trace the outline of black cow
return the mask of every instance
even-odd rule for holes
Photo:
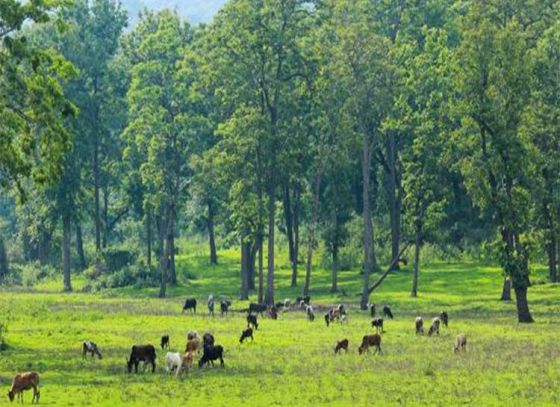
[[[220,360],[221,367],[224,367],[223,354],[223,348],[220,344],[215,346],[204,346],[203,351],[203,355],[199,362],[199,368],[202,368],[206,364],[210,362],[214,366],[214,361],[218,359]]]
[[[302,300],[305,305],[309,305],[310,303],[310,297],[308,294],[307,296],[303,296],[299,297],[296,298],[296,302],[297,304],[301,304]]]
[[[264,304],[250,303],[249,308],[249,314],[254,313],[252,314],[257,314],[257,313],[262,315],[267,309],[267,306]]]
[[[213,346],[215,341],[214,337],[211,333],[207,332],[203,335],[203,345],[204,347],[209,346]]]
[[[170,340],[169,335],[165,335],[161,337],[161,343],[160,343],[162,350],[166,348],[169,349],[170,347]]]
[[[257,315],[255,315],[249,314],[247,317],[247,321],[248,325],[253,325],[255,329],[258,329]]]
[[[138,372],[138,365],[140,361],[144,362],[146,364],[148,363],[152,365],[152,373],[154,373],[156,365],[155,364],[156,354],[154,346],[150,345],[134,345],[131,350],[131,353],[127,363],[128,372],[131,373],[133,365],[136,373]]]
[[[229,310],[229,308],[231,305],[231,301],[226,300],[222,300],[220,303],[221,314],[222,318],[226,313],[226,317]]]
[[[381,332],[384,333],[384,325],[383,327],[384,322],[383,318],[374,318],[371,323],[372,327],[375,327],[378,333],[381,328]]]
[[[249,326],[244,330],[243,329],[242,334],[239,341],[241,343],[243,343],[244,340],[248,338],[251,338],[252,342],[254,340],[253,335],[253,329]]]
[[[183,312],[187,310],[192,309],[195,314],[196,312],[196,310],[197,302],[195,298],[189,298],[188,300],[187,298],[183,307]]]
[[[375,317],[376,313],[376,305],[374,304],[368,304],[370,311],[370,315],[373,319]]]
[[[449,320],[448,313],[446,311],[442,311],[440,315],[440,319],[445,327],[448,327],[448,318]]]
[[[275,320],[278,318],[278,311],[276,307],[275,306],[271,306],[269,310],[269,314],[272,319]]]
[[[391,309],[389,305],[385,305],[383,308],[383,312],[384,316],[389,318],[392,319],[393,319],[393,315]]]
[[[85,341],[83,344],[83,359],[85,359],[87,354],[90,353],[92,358],[93,358],[97,355],[99,359],[102,359],[102,356],[99,350],[97,345],[93,342],[89,341]]]
[[[208,308],[209,312],[213,317],[214,315],[214,300],[212,296],[210,296],[207,303]]]

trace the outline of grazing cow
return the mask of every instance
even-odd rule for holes
[[[210,315],[214,316],[214,302],[213,295],[210,295],[208,298],[207,304],[209,312]]]
[[[165,357],[165,359],[167,371],[169,373],[175,372],[177,377],[179,375],[182,369],[183,363],[183,359],[179,353],[168,352]]]
[[[102,356],[99,350],[97,345],[93,342],[89,341],[85,341],[84,343],[83,341],[83,348],[82,346],[83,354],[82,352],[83,359],[85,359],[87,354],[90,353],[92,358],[93,358],[97,355],[99,359],[102,359]]]
[[[213,366],[213,362],[218,359],[220,360],[221,367],[224,367],[223,354],[223,347],[220,345],[216,345],[214,346],[204,346],[202,358],[199,361],[199,368],[202,368],[206,364],[210,362]]]
[[[161,345],[162,350],[166,348],[169,349],[170,347],[170,340],[169,335],[163,335],[161,338],[160,347]]]
[[[311,305],[307,305],[309,306],[306,306],[306,311],[307,319],[312,322],[314,321],[315,317],[313,310],[313,308]]]
[[[302,301],[305,305],[310,305],[310,297],[308,294],[307,296],[303,296],[299,297],[296,298],[296,303],[299,303],[301,305]]]
[[[278,302],[273,305],[279,310],[283,308],[284,307],[284,303],[282,302]]]
[[[204,347],[209,346],[213,346],[215,341],[214,337],[211,333],[207,332],[203,335],[203,345]]]
[[[182,366],[188,373],[189,368],[191,367],[193,362],[194,352],[186,352],[183,356],[182,362]]]
[[[447,328],[448,326],[448,319],[449,319],[448,315],[446,311],[442,311],[440,315],[440,319],[441,319],[443,325]]]
[[[14,377],[11,388],[8,393],[8,397],[11,403],[17,395],[20,402],[23,403],[23,392],[26,390],[33,389],[33,394],[32,403],[39,403],[40,392],[39,389],[39,374],[35,372],[27,372],[18,374]]]
[[[156,365],[155,364],[156,354],[154,346],[150,345],[134,345],[131,350],[131,353],[127,363],[128,372],[131,373],[133,365],[136,373],[138,372],[138,365],[141,360],[144,364],[148,363],[152,365],[152,373],[154,373]]]
[[[229,310],[229,308],[231,305],[231,301],[226,300],[222,300],[220,303],[221,315],[223,317],[225,313],[227,317],[227,315]]]
[[[190,352],[195,352],[199,349],[200,345],[200,341],[198,337],[194,337],[187,342],[185,350],[185,353]]]
[[[384,333],[384,322],[383,318],[379,317],[380,318],[374,318],[371,322],[372,327],[375,327],[378,334],[381,329],[381,333]]]
[[[338,354],[340,350],[344,349],[346,352],[347,354],[348,350],[348,347],[349,343],[348,339],[344,339],[340,341],[337,341],[337,345],[335,346],[334,353],[337,354]]]
[[[383,311],[384,317],[389,318],[392,320],[393,318],[393,314],[391,309],[389,305],[385,305],[383,308]]]
[[[251,338],[252,342],[254,340],[253,335],[253,329],[249,326],[244,330],[243,329],[242,334],[239,341],[241,343],[243,343],[244,340],[248,338]]]
[[[257,315],[255,315],[249,314],[247,317],[247,322],[249,326],[252,325],[255,329],[256,331],[258,328]]]
[[[192,340],[190,339],[198,338],[198,333],[195,331],[189,331],[187,334],[187,340]]]
[[[418,316],[417,318],[416,316],[415,322],[416,334],[424,334],[424,330],[423,325],[424,327],[424,322],[422,317]]]
[[[283,305],[285,309],[286,309],[290,308],[291,304],[290,299],[286,298],[285,300],[284,298],[284,305]]]
[[[278,312],[276,307],[275,306],[271,306],[269,309],[269,314],[272,319],[275,320],[278,318]]]
[[[370,315],[373,319],[375,317],[376,313],[376,305],[374,304],[367,304],[368,307],[370,311]]]
[[[260,314],[262,317],[263,311],[264,313],[267,309],[267,306],[264,304],[250,303],[249,308],[249,314]]]
[[[340,321],[341,321],[341,316],[345,314],[344,306],[343,304],[339,304],[339,305],[330,309],[325,316],[325,321],[327,325],[327,327],[336,319]]]
[[[369,335],[365,335],[362,340],[362,343],[359,348],[359,354],[362,354],[364,352],[369,351],[369,347],[375,347],[375,353],[381,353],[381,346],[380,348],[381,340],[381,336],[377,333]]]
[[[441,322],[439,318],[440,317],[435,317],[434,319],[433,317],[432,323],[429,329],[428,334],[430,336],[432,336],[432,334],[436,334],[439,335],[439,330]]]
[[[462,333],[458,335],[457,334],[455,342],[454,351],[455,352],[466,351],[467,339],[465,334]]]
[[[188,300],[187,298],[183,307],[183,312],[190,309],[191,311],[192,309],[193,313],[196,313],[196,310],[197,302],[195,298],[189,298]]]

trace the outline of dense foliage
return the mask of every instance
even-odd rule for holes
[[[358,0],[230,0],[208,25],[191,26],[174,11],[142,11],[136,24],[128,30],[126,13],[117,0],[20,3],[0,0],[0,182],[0,281],[18,272],[18,264],[34,261],[63,269],[65,290],[72,290],[71,271],[86,269],[91,281],[109,281],[105,275],[120,271],[123,277],[110,279],[110,286],[135,284],[135,275],[147,285],[159,280],[159,296],[166,296],[167,285],[181,284],[175,269],[176,239],[207,234],[211,264],[218,264],[217,246],[240,247],[240,297],[245,300],[254,289],[260,302],[274,303],[277,279],[275,258],[285,245],[290,261],[290,284],[309,294],[318,250],[332,274],[331,291],[336,292],[339,270],[358,267],[362,308],[386,276],[408,261],[412,261],[411,295],[421,292],[422,248],[431,247],[448,256],[479,256],[502,265],[505,299],[513,287],[520,322],[532,322],[527,295],[531,263],[548,262],[550,282],[557,282],[560,251],[560,152],[559,1],[461,0],[380,1]],[[121,252],[128,261],[113,271],[112,254]]]

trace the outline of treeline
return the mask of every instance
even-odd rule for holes
[[[156,273],[163,298],[168,284],[177,284],[175,240],[188,229],[207,232],[211,263],[216,263],[219,238],[240,246],[240,298],[256,290],[259,302],[274,303],[276,233],[285,234],[292,271],[291,284],[309,293],[317,242],[321,242],[331,259],[333,293],[337,290],[340,254],[358,226],[362,260],[362,307],[381,281],[373,282],[382,262],[397,270],[405,248],[412,247],[413,277],[411,295],[417,296],[422,247],[427,243],[462,251],[489,246],[504,270],[504,300],[514,288],[520,322],[532,322],[527,299],[530,259],[547,258],[551,281],[556,283],[560,243],[560,1],[496,0],[377,1],[363,0],[230,0],[209,25],[191,26],[172,11],[142,12],[136,25],[127,29],[127,14],[116,0],[76,0],[47,11],[38,1],[26,6],[0,0],[1,70],[0,176],[3,186],[0,243],[0,280],[10,272],[5,241],[16,235],[22,259],[63,266],[64,290],[71,291],[71,269],[92,265],[102,274],[111,247],[135,238],[150,274]],[[61,234],[60,249],[55,251],[55,234]],[[86,243],[92,241],[93,255],[87,256]]]

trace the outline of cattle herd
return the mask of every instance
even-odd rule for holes
[[[170,336],[166,334],[161,336],[160,345],[162,350],[168,349],[165,358],[167,372],[178,376],[189,371],[196,355],[202,353],[198,363],[199,368],[210,364],[214,367],[214,362],[219,360],[221,367],[224,367],[224,347],[215,343],[214,335],[207,331],[202,337],[202,347],[198,332],[189,331],[184,353],[170,352]],[[294,307],[305,311],[307,319],[311,322],[315,320],[315,311],[309,296],[297,298],[294,304],[288,299],[270,306],[264,304],[250,303],[246,316],[247,326],[243,329],[239,340],[240,344],[249,339],[254,340],[253,334],[258,328],[258,317],[266,314],[272,319],[277,319],[279,309],[287,310]],[[391,307],[387,305],[382,306],[382,316],[377,316],[377,306],[373,304],[367,304],[372,319],[371,326],[376,329],[376,333],[364,335],[358,350],[359,355],[370,350],[368,348],[374,348],[375,353],[381,353],[381,334],[385,333],[384,326],[384,319],[394,319]],[[33,390],[33,402],[38,404],[40,395],[39,386],[39,374],[35,372],[24,372],[16,375],[7,396],[12,402],[17,395],[23,403],[23,391],[28,390]],[[156,370],[156,349],[152,344],[145,345],[133,345],[129,356],[126,360],[127,373],[138,372],[138,366],[142,361],[144,370],[150,365],[152,373]],[[323,317],[327,327],[336,321],[342,324],[348,322],[347,309],[342,303],[327,309]],[[432,319],[427,336],[438,335],[441,327],[448,327],[449,319],[447,312],[442,311],[439,316]],[[102,359],[102,354],[96,343],[88,340],[82,343],[82,358],[86,359],[88,355]],[[462,332],[455,337],[454,352],[460,352],[466,350],[467,338]],[[183,312],[188,311],[195,314],[197,307],[197,299],[188,297],[183,306]],[[350,341],[345,338],[338,341],[334,349],[335,355],[344,350],[347,354]],[[231,306],[231,300],[220,300],[220,310],[222,317],[227,316]],[[415,320],[416,335],[424,335],[424,319],[419,315]],[[207,301],[209,315],[214,316],[214,299],[211,294]]]

